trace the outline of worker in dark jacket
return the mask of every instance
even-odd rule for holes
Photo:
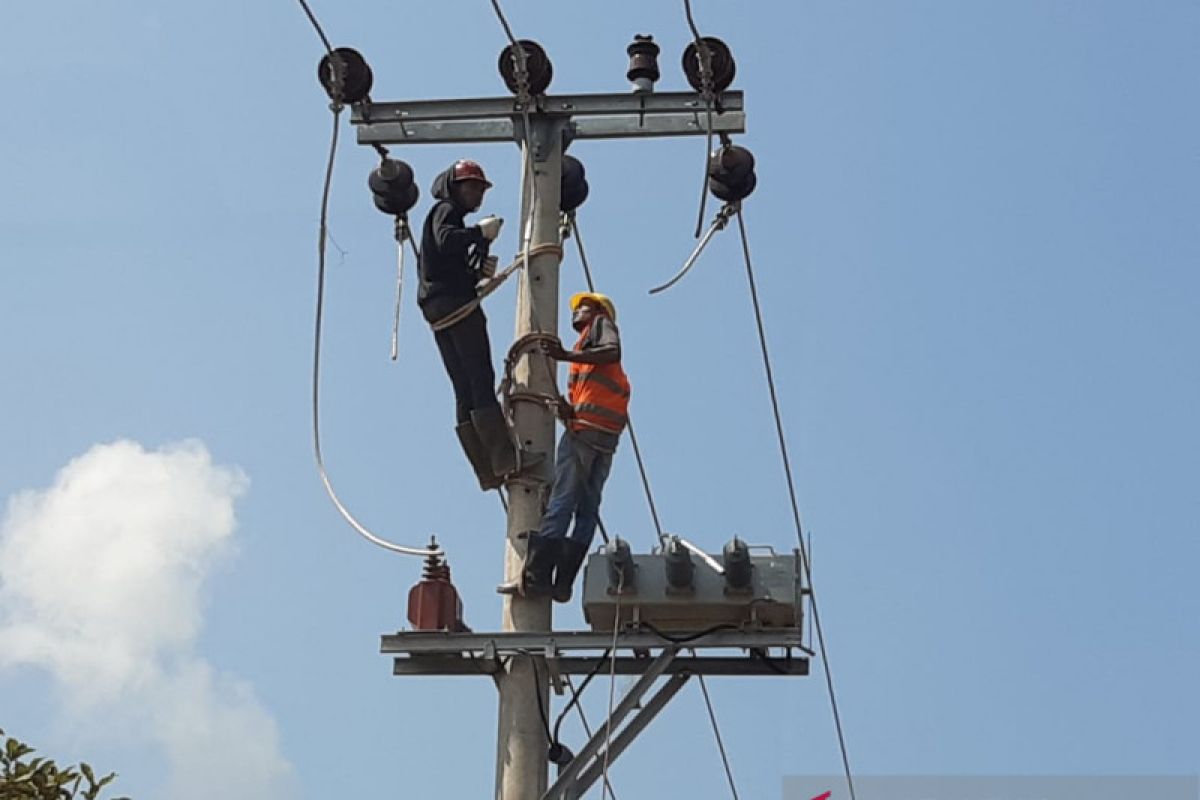
[[[613,301],[605,295],[588,292],[571,297],[572,327],[581,335],[570,352],[557,342],[546,347],[547,356],[570,364],[567,401],[560,410],[566,425],[557,449],[554,484],[538,530],[529,536],[523,587],[527,595],[552,593],[556,602],[569,602],[573,584],[592,541],[598,523],[602,489],[609,474],[620,434],[627,424],[631,385],[621,366],[621,346]],[[568,537],[572,517],[575,523]]]
[[[465,225],[464,216],[479,209],[487,189],[491,187],[479,163],[462,159],[436,177],[431,192],[436,201],[424,221],[419,265],[420,281],[418,303],[426,320],[432,324],[475,299],[477,282],[494,275],[496,260],[488,252],[490,244],[497,238],[503,220],[490,215],[474,225]],[[495,378],[485,318],[482,308],[477,308],[459,322],[433,334],[455,394],[456,432],[481,486],[485,490],[498,487],[505,476],[517,471],[519,457],[495,394]]]

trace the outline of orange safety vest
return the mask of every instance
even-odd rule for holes
[[[569,368],[568,399],[576,414],[569,424],[572,431],[595,429],[619,435],[628,422],[628,407],[631,387],[619,361],[601,365],[572,363]],[[575,352],[582,352],[584,343],[591,329],[591,324],[582,333],[574,348]]]

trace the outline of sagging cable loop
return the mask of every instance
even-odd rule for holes
[[[314,333],[313,370],[312,375],[312,424],[314,452],[320,478],[328,496],[347,523],[362,536],[373,544],[396,553],[424,558],[433,555],[445,555],[441,548],[404,546],[387,540],[375,534],[357,520],[339,498],[333,486],[324,463],[320,435],[320,366],[326,263],[326,244],[328,237],[328,210],[331,185],[337,149],[341,108],[341,103],[333,103],[332,108],[333,123],[329,153],[326,165],[321,201],[317,248],[318,252],[318,278]],[[308,6],[302,2],[302,6],[316,25]],[[327,42],[322,32],[322,40]]]
[[[735,214],[740,211],[740,202],[725,203],[718,213],[705,234],[679,271],[669,280],[665,283],[649,290],[649,294],[657,294],[670,288],[680,281],[693,267],[702,253],[716,233],[725,229]]]

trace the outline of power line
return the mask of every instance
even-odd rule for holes
[[[690,0],[684,0],[685,15],[697,49],[702,87],[701,94],[705,102],[706,112],[706,133],[705,170],[694,238],[699,238],[702,230],[707,197],[708,173],[708,160],[712,151],[712,143],[713,127],[712,122],[713,100],[711,54],[696,25],[693,17]]]
[[[630,438],[650,513],[660,544],[664,541],[665,535],[651,489],[648,475],[639,443],[635,432],[631,415],[629,415],[628,427]],[[595,292],[595,284],[580,234],[576,216],[573,212],[569,216],[570,224],[584,272],[589,291]]]
[[[306,0],[298,0],[299,3],[323,44],[326,50],[331,57],[333,56],[333,49],[331,44],[324,32],[316,17],[309,6]]]
[[[739,800],[739,797],[715,713],[706,685],[703,674],[697,676],[706,706],[729,786],[734,800]]]
[[[809,601],[815,628],[842,760],[851,800],[856,800],[853,781],[843,729],[832,678],[826,646],[817,606],[815,587],[812,581],[812,573],[804,538],[794,480],[782,424],[782,420],[752,263],[743,212],[739,206],[737,218],[747,276],[779,446],[802,563],[809,589]]]

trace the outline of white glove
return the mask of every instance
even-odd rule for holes
[[[491,215],[480,220],[478,224],[482,234],[488,241],[495,241],[498,236],[504,219]]]
[[[479,272],[481,277],[486,279],[490,279],[495,276],[498,265],[498,256],[487,256],[482,262],[479,268]]]

